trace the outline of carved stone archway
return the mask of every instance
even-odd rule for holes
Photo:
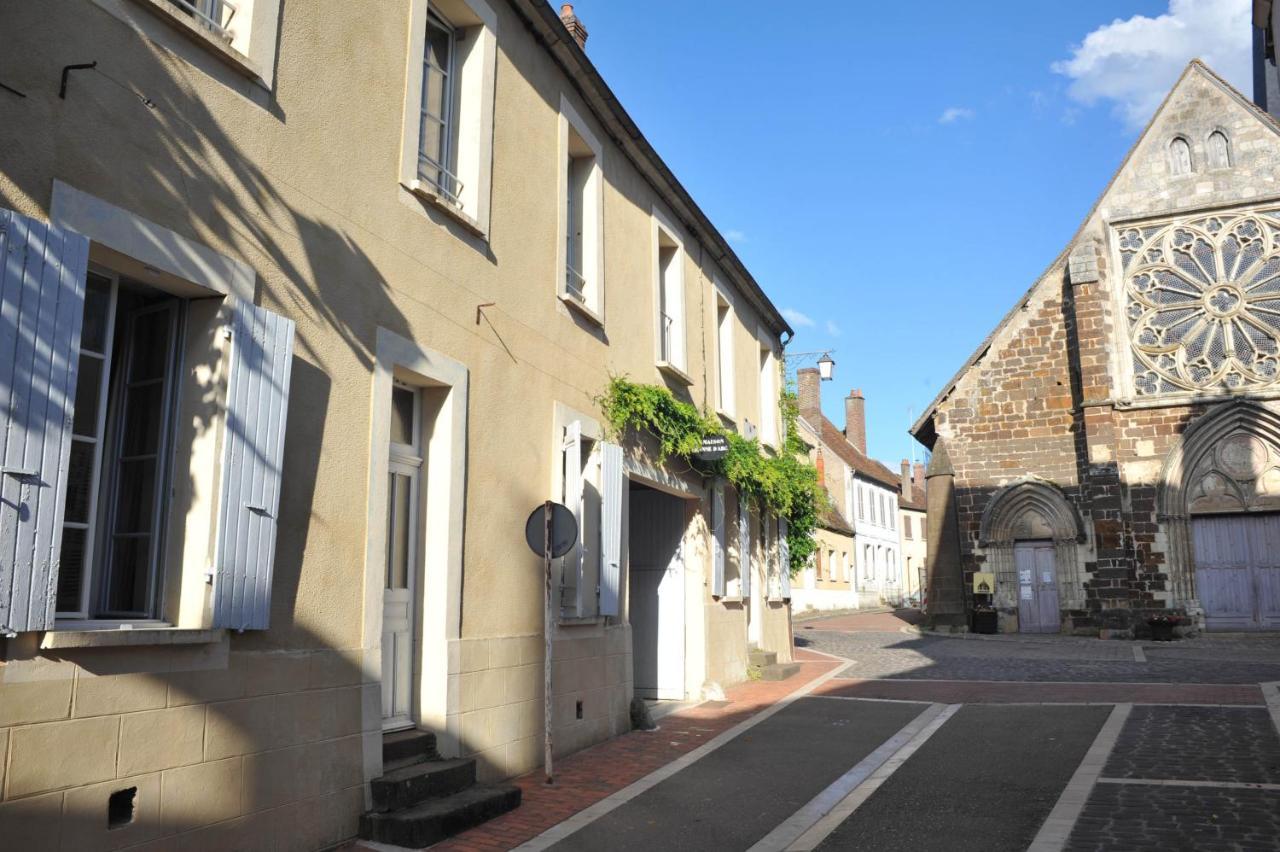
[[[1014,546],[1017,541],[1053,540],[1055,552],[1055,565],[1060,609],[1084,609],[1084,596],[1076,547],[1083,541],[1083,525],[1077,513],[1060,488],[1044,480],[1028,478],[1005,486],[997,491],[983,513],[978,545],[986,551],[988,570],[996,574],[996,607],[1004,612],[1017,611],[1018,580],[1014,559]]]
[[[1190,522],[1195,515],[1280,511],[1280,414],[1258,404],[1240,400],[1219,407],[1192,424],[1166,460],[1157,491],[1157,518],[1167,537],[1166,561],[1171,597],[1169,604],[1197,615],[1200,609],[1197,591]]]

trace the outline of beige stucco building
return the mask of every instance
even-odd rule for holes
[[[1,282],[0,393],[5,396],[0,557],[0,837],[22,850],[236,845],[269,837],[313,849],[353,836],[383,767],[384,732],[413,727],[433,732],[441,755],[475,757],[480,782],[499,780],[539,766],[543,742],[543,572],[524,540],[525,518],[548,498],[571,504],[582,530],[577,547],[555,565],[554,744],[563,754],[627,731],[632,697],[684,699],[745,678],[749,643],[790,656],[790,623],[777,520],[738,511],[737,500],[679,464],[658,464],[644,436],[610,437],[596,405],[612,374],[664,386],[778,451],[778,362],[789,327],[729,246],[644,139],[554,11],[542,0],[414,0],[389,4],[318,3],[304,10],[277,1],[63,0],[0,4],[0,29],[11,35],[0,57],[0,232],[7,265]]]

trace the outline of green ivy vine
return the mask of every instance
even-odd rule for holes
[[[787,390],[782,396],[781,411],[785,427],[784,451],[777,455],[764,453],[756,439],[747,439],[725,428],[718,417],[699,411],[693,404],[677,399],[667,388],[633,382],[624,377],[613,377],[605,393],[597,400],[613,434],[618,437],[630,429],[649,431],[658,441],[659,463],[673,456],[683,458],[704,476],[722,476],[753,506],[787,520],[791,575],[803,568],[816,547],[814,532],[826,498],[814,467],[807,460],[807,451],[796,430],[798,410],[794,394]],[[694,458],[705,437],[713,435],[725,436],[729,446],[725,458],[708,463]]]

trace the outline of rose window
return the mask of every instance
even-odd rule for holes
[[[1280,376],[1280,211],[1235,216],[1217,215],[1163,226],[1126,228],[1118,234],[1125,281],[1126,314],[1131,335],[1136,391],[1141,395],[1191,390],[1255,388],[1275,383]]]

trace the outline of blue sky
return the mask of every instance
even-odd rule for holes
[[[778,307],[786,311],[797,331],[791,352],[835,348],[836,379],[824,384],[824,410],[838,425],[843,423],[843,397],[855,386],[867,397],[870,454],[892,464],[911,452],[908,410],[918,415],[1004,314],[1063,248],[1187,59],[1198,55],[1250,95],[1248,0],[1111,0],[878,3],[724,0],[666,3],[579,0],[574,8],[589,31],[587,52],[650,141],[735,248]]]

